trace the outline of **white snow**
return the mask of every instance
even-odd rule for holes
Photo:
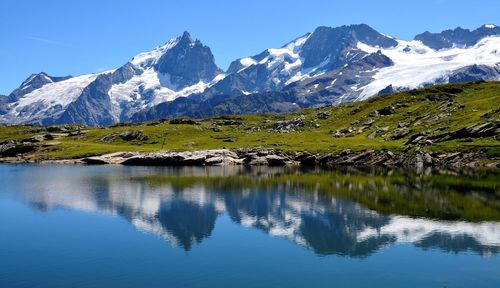
[[[245,68],[250,66],[253,65],[257,64],[257,61],[256,61],[250,57],[248,57],[240,59],[241,66],[242,64]]]
[[[85,87],[91,83],[98,75],[96,74],[90,74],[88,75],[82,75],[58,82],[49,83],[25,95],[10,106],[11,110],[8,116],[14,116],[19,118],[18,121],[25,121],[38,115],[42,115],[57,106],[63,109],[78,98]],[[29,107],[36,107],[36,109],[29,109]],[[30,112],[24,112],[23,110],[28,111]]]
[[[262,60],[257,61],[251,57],[241,58],[239,61],[243,67],[237,72],[240,72],[253,65],[260,64],[265,64],[268,70],[273,70],[283,64],[283,69],[279,72],[284,75],[293,75],[297,73],[302,65],[302,60],[299,55],[302,47],[307,40],[311,34],[306,34],[305,36],[298,38],[282,47],[283,48],[272,48],[265,50],[270,54]],[[299,74],[298,77],[302,77]],[[296,77],[295,79],[300,79]]]
[[[435,51],[428,47],[419,41],[411,41],[411,42],[399,40],[399,44],[397,47],[386,49],[371,47],[363,43],[359,42],[357,46],[360,49],[368,53],[374,53],[381,49],[383,54],[387,56],[393,60],[394,66],[383,68],[377,71],[371,83],[363,87],[363,90],[357,100],[362,100],[377,94],[381,90],[392,84],[395,87],[401,87],[413,89],[421,87],[425,84],[447,76],[452,71],[474,64],[483,65],[495,65],[500,62],[500,36],[484,38],[474,46],[469,48],[454,48],[446,50]],[[408,48],[411,50],[405,53],[404,49]]]
[[[169,40],[165,45],[161,46],[160,46],[151,51],[141,53],[135,56],[131,61],[131,63],[137,66],[141,67],[145,67],[150,66],[158,61],[159,58],[167,51],[173,47],[178,43],[179,39],[180,38],[177,38]]]
[[[487,24],[483,26],[486,28],[493,29],[497,27],[496,25],[492,24]]]
[[[224,78],[225,74],[219,74],[210,82],[206,83],[201,81],[191,86],[179,90],[170,83],[170,75],[166,74],[160,74],[152,68],[148,68],[140,75],[136,75],[126,82],[121,84],[117,84],[113,85],[108,94],[110,97],[113,108],[112,114],[118,121],[122,112],[122,107],[128,103],[132,102],[136,102],[134,106],[139,109],[147,108],[165,102],[172,101],[180,97],[185,97],[195,93],[200,93]],[[141,98],[141,94],[146,94],[151,92],[152,98],[148,100]]]

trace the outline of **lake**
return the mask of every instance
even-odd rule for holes
[[[292,287],[500,287],[500,175],[485,173],[466,175],[429,172],[421,174],[395,170],[360,170],[347,168],[332,170],[286,168],[202,167],[144,167],[57,165],[19,165],[1,164],[0,169],[0,287]]]

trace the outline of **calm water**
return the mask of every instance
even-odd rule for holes
[[[341,171],[302,171],[264,168],[248,170],[240,168],[157,168],[112,166],[0,165],[0,287],[313,287],[500,287],[500,198],[498,175],[482,175],[477,177],[435,176],[419,176],[392,171],[376,173],[347,170]]]

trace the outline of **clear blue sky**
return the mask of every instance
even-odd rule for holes
[[[426,30],[438,31],[459,26],[466,28],[476,28],[484,23],[500,24],[500,0],[421,0],[415,1],[393,0],[354,0],[350,1],[334,0],[214,0],[142,1],[122,0],[45,0],[0,0],[0,94],[8,94],[32,73],[44,71],[53,76],[72,75],[97,72],[118,67],[128,61],[137,53],[150,50],[187,30],[196,38],[211,47],[219,66],[226,69],[232,59],[255,54],[269,47],[278,47],[318,26],[337,26],[348,24],[365,23],[384,33],[407,40]]]

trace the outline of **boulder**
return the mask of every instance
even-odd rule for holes
[[[288,133],[297,131],[301,129],[305,126],[304,116],[300,116],[300,117],[289,120],[281,121],[277,121],[274,126],[274,128],[270,130],[271,132],[284,133]]]
[[[298,162],[302,166],[312,166],[316,165],[317,159],[318,158],[314,155],[308,152],[298,152],[295,156],[294,160]]]
[[[100,156],[94,156],[96,157],[90,157],[84,158],[83,157],[82,162],[89,165],[100,165],[109,164],[109,162],[104,158]]]
[[[395,108],[392,106],[389,106],[385,107],[381,109],[377,110],[378,114],[382,116],[390,115],[395,113]]]
[[[397,140],[402,138],[410,134],[411,132],[412,131],[407,128],[398,128],[394,130],[393,135],[392,133],[389,137],[390,140]]]
[[[267,161],[269,166],[285,166],[287,163],[287,159],[281,156],[280,156],[272,154],[270,155],[268,155],[265,157]]]
[[[422,133],[418,133],[411,136],[404,144],[405,145],[415,144],[424,139],[424,138],[426,134],[425,132],[420,132]]]
[[[15,156],[19,154],[23,154],[35,151],[36,147],[35,145],[31,144],[22,144],[11,141],[1,144],[0,145],[0,156],[3,157],[10,157]]]
[[[445,93],[441,94],[433,94],[426,96],[426,100],[427,99],[431,101],[447,101],[452,100],[455,96],[456,95]]]

